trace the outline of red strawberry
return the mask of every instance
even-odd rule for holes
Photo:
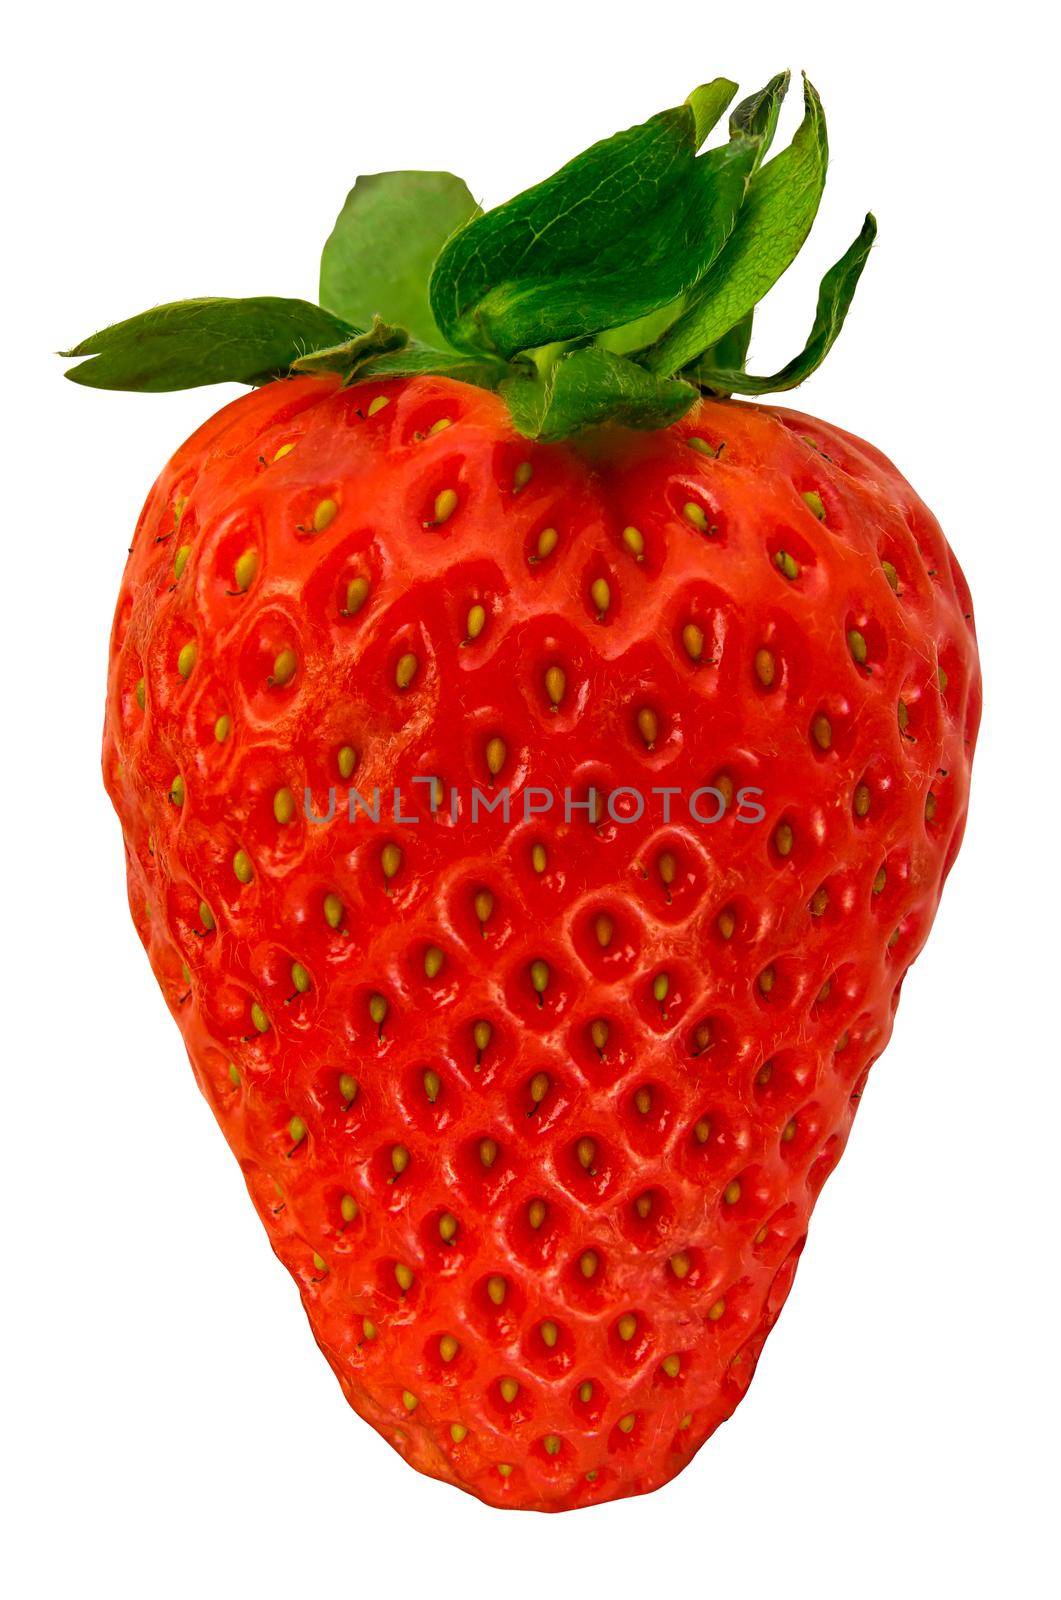
[[[980,697],[968,591],[937,523],[890,463],[872,448],[806,415],[695,395],[686,379],[651,375],[680,322],[637,360],[575,344],[535,379],[499,328],[555,317],[559,339],[576,337],[552,296],[559,268],[511,298],[478,288],[475,354],[464,307],[443,321],[453,250],[520,200],[458,232],[434,269],[432,311],[466,356],[412,350],[381,326],[302,366],[337,371],[271,383],[220,412],[173,457],[139,522],[114,623],[103,765],[126,839],[132,913],[206,1093],[347,1398],[414,1466],[505,1507],[561,1509],[653,1489],[674,1475],[739,1401],[791,1285],[813,1202],[834,1165],[961,838]],[[136,359],[139,386],[196,345],[209,302],[99,337],[96,369]],[[750,390],[741,352],[681,366],[704,387]],[[734,113],[730,151],[764,138],[762,96]],[[473,383],[414,371],[476,367]],[[621,322],[605,283],[597,316]],[[256,301],[255,339],[276,305]]]

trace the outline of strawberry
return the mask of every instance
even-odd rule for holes
[[[961,840],[981,694],[968,591],[938,524],[888,460],[847,433],[802,414],[731,398],[790,387],[819,363],[839,329],[873,237],[872,219],[824,282],[807,351],[769,380],[745,372],[751,308],[809,229],[825,174],[824,120],[813,89],[791,146],[763,165],[787,79],[780,77],[732,113],[728,143],[696,153],[735,88],[720,80],[672,112],[595,147],[537,189],[482,217],[455,178],[415,173],[359,182],[324,253],[324,306],[266,300],[165,306],[86,341],[75,378],[102,387],[161,388],[234,377],[258,385],[207,422],[165,467],[137,524],[112,633],[103,772],[125,836],[132,915],[206,1094],[348,1401],[415,1466],[499,1506],[560,1510],[654,1489],[679,1471],[741,1398],[792,1283],[814,1201],[835,1164]],[[372,255],[383,224],[433,264],[429,286]]]

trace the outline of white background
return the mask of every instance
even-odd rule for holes
[[[11,1596],[508,1597],[685,1596],[1047,1595],[1056,1446],[1058,1053],[1057,438],[1056,236],[1049,238],[1058,152],[1048,40],[1030,5],[707,4],[705,0],[621,4],[245,5],[164,0],[134,7],[38,5],[8,27],[6,257],[3,471],[4,961],[3,1217],[7,1233],[3,1425],[13,1468],[3,1560]],[[317,250],[357,172],[416,166],[459,171],[488,204],[500,201],[604,134],[644,118],[720,72],[752,90],[783,65],[808,67],[826,102],[834,160],[814,241],[762,315],[753,360],[769,371],[803,342],[821,270],[841,253],[872,203],[882,231],[840,345],[795,402],[872,440],[892,455],[943,521],[973,587],[988,688],[969,832],[929,946],[906,986],[893,1043],[872,1079],[845,1161],[824,1191],[794,1292],[745,1403],[678,1480],[655,1496],[559,1517],[503,1515],[413,1473],[344,1404],[193,1080],[126,913],[120,835],[97,776],[107,636],[126,546],[143,496],[169,452],[228,392],[138,398],[75,389],[48,353],[151,303],[198,294],[315,294]]]

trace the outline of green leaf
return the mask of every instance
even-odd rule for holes
[[[662,428],[679,419],[697,399],[697,390],[681,380],[656,378],[632,362],[596,347],[586,347],[562,355],[544,378],[513,378],[501,385],[501,393],[508,404],[516,427],[524,436],[550,441],[567,437],[584,428],[609,423],[640,429]]]
[[[424,375],[437,375],[489,389],[497,389],[502,381],[513,374],[513,365],[489,356],[465,354],[450,350],[442,351],[418,344],[410,344],[395,352],[369,357],[357,370],[357,382],[372,377],[408,377]]]
[[[320,308],[302,300],[264,297],[240,299],[211,298],[168,303],[106,328],[61,354],[67,357],[91,357],[64,375],[77,383],[96,388],[162,392],[228,381],[256,385],[287,372],[294,360],[306,352],[345,341],[358,330]]]
[[[413,336],[430,344],[444,342],[429,308],[428,287],[432,266],[448,238],[478,214],[478,205],[462,180],[446,172],[391,172],[359,177],[349,194],[323,250],[320,277],[320,305],[356,324],[367,326],[375,315],[408,329]]]
[[[368,358],[373,356],[399,350],[408,345],[408,333],[402,328],[396,328],[375,317],[369,330],[342,343],[301,356],[291,363],[291,370],[300,373],[332,372],[345,374],[349,381]]]
[[[713,238],[700,250],[709,260],[719,248],[713,237],[742,195],[747,171],[735,172],[738,153],[709,152],[699,160],[711,165],[697,173],[696,149],[714,106],[721,113],[736,87],[722,81],[694,94],[695,106],[687,103],[591,147],[550,178],[480,218],[451,239],[436,263],[429,290],[435,319],[449,340],[461,349],[487,348],[504,355],[627,321],[673,298],[696,274],[695,266],[670,262],[666,253],[706,227]],[[600,275],[613,279],[599,306],[596,299]],[[709,198],[705,173],[713,173],[719,192]],[[669,265],[668,282],[650,283],[652,275],[663,278]]]
[[[728,107],[737,91],[737,84],[724,78],[718,78],[693,90],[687,98],[686,104],[691,108],[694,116],[694,148],[699,150],[707,137]]]
[[[842,257],[825,275],[820,285],[815,318],[810,336],[803,351],[773,376],[758,378],[734,369],[727,370],[716,360],[705,357],[686,373],[704,388],[720,394],[736,393],[754,395],[783,391],[796,387],[822,363],[841,330],[877,232],[875,218],[869,213],[858,236]]]
[[[805,117],[790,146],[763,166],[751,181],[736,227],[719,256],[689,297],[685,312],[644,359],[650,370],[663,374],[674,373],[694,361],[748,314],[790,265],[804,243],[818,209],[824,186],[828,153],[824,114],[814,86],[804,79]]]
[[[731,137],[742,135],[756,139],[759,145],[759,163],[763,159],[773,140],[782,103],[787,93],[790,81],[790,73],[786,71],[773,77],[763,89],[748,97],[737,106],[731,115],[729,125]]]

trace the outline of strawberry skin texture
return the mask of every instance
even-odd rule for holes
[[[239,1163],[274,1250],[296,1280],[316,1338],[352,1406],[417,1468],[502,1507],[559,1510],[653,1490],[675,1475],[739,1402],[792,1282],[814,1201],[841,1153],[870,1067],[886,1044],[903,977],[925,940],[963,829],[981,693],[968,590],[938,524],[891,464],[873,448],[815,419],[767,406],[705,400],[668,431],[606,431],[584,446],[531,444],[516,436],[500,399],[433,376],[344,388],[330,377],[277,381],[228,405],[175,454],[138,522],[112,630],[104,774],[125,835],[131,911],[206,1096]],[[550,816],[469,819],[470,796],[524,783],[558,793]],[[633,785],[647,797],[640,821],[561,810],[565,785],[583,800],[591,784],[603,795]],[[719,822],[693,822],[683,795],[713,783],[729,802]],[[345,817],[349,786],[382,793],[380,823]],[[330,785],[338,792],[336,820],[317,826],[302,813],[305,788],[324,815]],[[738,791],[759,788],[763,821],[740,821]],[[441,778],[446,796],[436,816],[418,776]],[[669,823],[653,786],[675,788]]]

